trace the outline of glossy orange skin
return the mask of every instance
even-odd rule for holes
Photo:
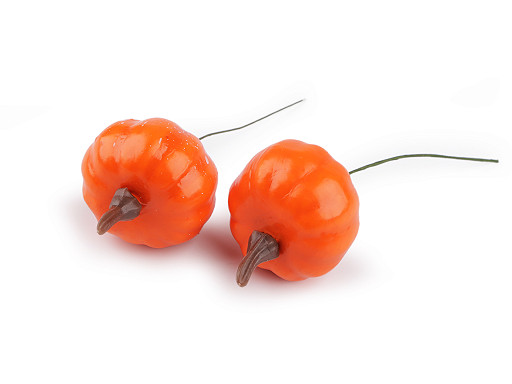
[[[153,118],[142,121],[136,120],[127,120],[114,123],[101,133],[87,151],[82,162],[83,186],[83,195],[87,204],[98,220],[108,210],[111,199],[117,189],[127,187],[142,205],[140,215],[132,221],[117,222],[109,232],[131,243],[142,244],[155,248],[160,248],[182,243],[196,236],[213,212],[215,201],[215,193],[218,179],[215,165],[206,153],[200,140],[171,121],[160,118]]]
[[[356,237],[359,226],[359,200],[349,174],[343,166],[337,162],[321,147],[304,143],[296,140],[286,140],[270,146],[257,154],[248,164],[231,187],[229,195],[229,207],[231,214],[231,231],[245,256],[249,237],[254,230],[267,233],[278,241],[280,253],[276,259],[262,263],[260,267],[272,271],[283,279],[294,281],[322,275],[334,268],[340,261]]]

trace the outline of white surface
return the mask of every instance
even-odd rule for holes
[[[252,3],[229,1],[199,2],[11,1],[1,5],[0,117],[1,219],[0,294],[0,383],[193,383],[218,381],[223,383],[302,382],[329,383],[508,383],[512,382],[511,247],[511,155],[512,99],[511,14],[508,1],[415,1],[323,2],[261,1]],[[395,154],[425,152],[500,158],[500,165],[429,159],[405,160],[353,175],[361,203],[359,236],[339,266],[326,276],[297,283],[283,282],[268,272],[258,271],[244,290],[233,281],[240,253],[228,229],[227,193],[231,183],[255,152],[286,137],[321,145],[349,169]],[[242,132],[205,139],[205,147],[220,171],[216,211],[199,236],[184,245],[158,251],[130,245],[110,236],[96,236],[94,218],[81,198],[80,161],[95,136],[110,123],[129,118],[166,117],[196,134],[238,126],[304,96],[307,102]]]

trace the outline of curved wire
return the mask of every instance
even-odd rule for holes
[[[368,164],[353,170],[348,173],[352,174],[372,167],[388,162],[405,158],[422,157],[428,157],[441,158],[452,159],[473,161],[484,162],[490,162],[497,163],[500,161],[496,159],[489,159],[477,158],[465,157],[453,156],[434,154],[406,154],[392,157]]]
[[[240,127],[224,130],[220,131],[212,132],[200,137],[199,140],[201,140],[207,137],[212,136],[217,134],[229,132],[242,129],[262,120],[273,115],[277,113],[293,106],[305,100],[306,99],[302,99],[300,100],[295,102],[284,107],[269,114],[251,122]]]

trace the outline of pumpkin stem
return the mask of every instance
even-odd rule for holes
[[[201,140],[207,137],[212,136],[218,134],[229,132],[242,129],[262,120],[275,114],[286,109],[295,105],[305,100],[306,99],[302,99],[298,101],[297,101],[282,108],[264,116],[256,120],[244,125],[240,127],[225,130],[213,132],[207,134],[199,138],[199,140]]]
[[[452,159],[472,161],[485,162],[490,162],[497,163],[500,161],[496,159],[489,159],[477,158],[465,157],[453,156],[434,154],[407,154],[405,155],[396,156],[365,165],[359,168],[353,170],[348,173],[351,174],[382,164],[388,162],[405,158],[422,157],[430,157],[448,159]]]
[[[105,233],[115,224],[120,221],[127,221],[132,220],[138,216],[139,216],[142,206],[135,196],[133,196],[127,188],[120,188],[115,193],[111,201],[108,211],[104,213],[98,222],[97,227],[97,231],[99,235],[103,235]]]
[[[273,237],[265,233],[257,231],[253,231],[249,239],[247,253],[241,262],[238,268],[236,278],[237,284],[241,287],[246,286],[253,272],[259,264],[277,258],[279,255],[279,244]]]

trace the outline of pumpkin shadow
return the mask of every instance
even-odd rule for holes
[[[150,263],[157,263],[188,253],[194,248],[194,253],[199,254],[199,258],[204,259],[220,273],[220,279],[229,292],[245,292],[244,295],[263,295],[283,293],[303,294],[312,290],[337,289],[359,290],[366,284],[372,286],[371,282],[373,274],[371,266],[359,249],[352,249],[332,271],[323,276],[294,282],[287,281],[280,278],[272,272],[261,268],[256,269],[247,287],[241,289],[235,282],[236,270],[243,256],[239,246],[232,235],[226,220],[221,221],[217,220],[207,223],[199,235],[184,243],[170,247],[158,249],[148,247],[144,245],[132,244],[108,233],[100,237],[96,232],[96,219],[79,196],[69,196],[60,201],[59,205],[62,210],[65,223],[58,223],[59,228],[65,230],[67,234],[73,236],[79,245],[88,249],[98,257],[125,257],[143,259]],[[218,268],[214,266],[217,262]],[[213,258],[216,263],[212,263]]]
[[[221,225],[218,223],[212,223],[209,225],[205,226],[199,235],[198,235],[208,248],[208,257],[213,256],[224,264],[237,267],[243,256],[241,251],[237,243],[230,232],[229,225]]]

